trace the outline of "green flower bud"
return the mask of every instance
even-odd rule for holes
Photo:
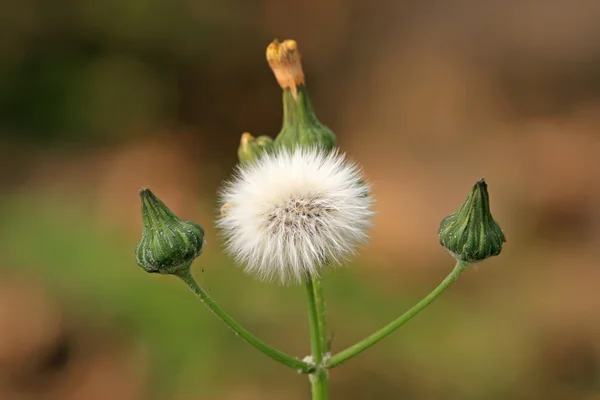
[[[141,189],[140,194],[142,205],[142,216],[143,226],[141,239],[135,250],[137,264],[149,273],[174,274],[189,268],[194,259],[201,254],[204,243],[204,229],[194,222],[182,220],[178,217],[159,199],[148,189]]]
[[[469,263],[475,263],[489,257],[499,255],[506,240],[503,232],[498,224],[493,218],[490,211],[489,198],[486,182],[482,178],[473,187],[467,199],[461,206],[458,211],[448,216],[442,221],[438,232],[440,243],[458,260]]]
[[[336,143],[335,134],[318,120],[314,112],[304,81],[304,75],[296,42],[292,40],[286,40],[280,44],[276,39],[268,46],[266,54],[267,60],[278,82],[283,90],[283,123],[281,131],[274,141],[274,148],[293,148],[297,146],[317,146],[329,151],[335,147]]]
[[[242,134],[240,145],[238,149],[238,158],[240,163],[244,164],[252,161],[258,158],[263,152],[268,151],[272,148],[273,144],[273,139],[267,136],[259,136],[258,138],[254,138],[251,134],[246,132],[247,133]]]

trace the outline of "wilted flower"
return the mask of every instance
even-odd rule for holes
[[[283,120],[282,129],[273,142],[274,148],[286,147],[292,149],[297,146],[307,147],[311,146],[320,147],[326,150],[333,150],[336,145],[336,137],[333,131],[319,121],[313,109],[309,94],[306,88],[299,50],[296,42],[292,40],[286,40],[282,42],[275,40],[267,48],[266,54],[267,60],[278,82],[283,90]]]
[[[372,198],[368,196],[368,185],[362,181],[361,172],[357,165],[346,160],[344,156],[336,151],[328,153],[316,148],[297,148],[293,150],[283,149],[275,153],[266,153],[257,162],[239,166],[235,178],[223,188],[220,201],[228,206],[217,223],[226,239],[227,249],[239,263],[246,265],[245,271],[265,280],[276,280],[282,283],[298,283],[308,276],[318,276],[323,267],[338,265],[355,253],[357,245],[367,239],[366,229],[370,226]]]

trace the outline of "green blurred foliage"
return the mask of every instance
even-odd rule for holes
[[[200,77],[219,56],[221,43],[231,40],[232,35],[239,35],[244,10],[233,6],[234,2],[223,2],[216,6],[205,3],[194,4],[181,1],[133,1],[77,2],[61,1],[51,4],[33,0],[17,4],[4,1],[0,6],[0,60],[0,131],[14,139],[50,144],[57,141],[76,142],[86,146],[95,143],[117,143],[126,138],[123,134],[171,126],[176,123],[186,105],[180,103],[187,89],[183,72],[193,68]]]

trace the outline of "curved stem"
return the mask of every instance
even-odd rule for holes
[[[395,320],[376,332],[354,345],[344,350],[330,358],[326,364],[327,368],[332,368],[340,365],[347,360],[355,356],[361,352],[372,346],[393,332],[415,316],[429,305],[449,287],[460,275],[468,265],[458,260],[452,272],[428,295],[410,309]]]
[[[297,359],[274,348],[265,343],[242,326],[216,304],[197,283],[193,277],[189,269],[185,269],[175,275],[184,281],[190,289],[202,302],[209,310],[232,329],[234,333],[253,346],[274,360],[303,373],[310,373],[314,370],[313,366],[303,361]]]
[[[321,284],[319,278],[308,277],[306,281],[307,296],[308,302],[309,322],[311,341],[312,360],[317,369],[309,376],[312,388],[312,400],[329,400],[328,381],[327,369],[323,367],[323,359],[326,352],[326,341],[325,326],[324,305]]]

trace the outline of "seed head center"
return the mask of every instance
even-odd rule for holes
[[[290,197],[282,203],[273,206],[268,213],[268,225],[271,230],[279,233],[283,232],[286,236],[295,234],[299,229],[307,233],[317,233],[324,226],[323,218],[330,209],[324,205],[319,196],[315,195],[296,195]]]

